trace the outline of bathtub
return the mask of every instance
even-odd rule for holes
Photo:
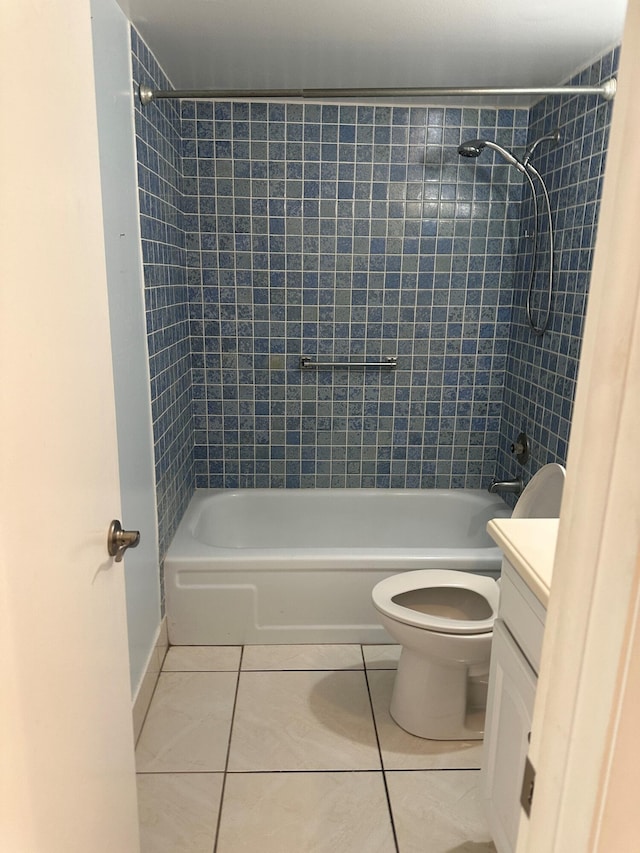
[[[510,516],[510,511],[500,498],[478,490],[310,489],[278,489],[216,490],[198,489],[194,495],[179,526],[165,560],[165,591],[170,643],[178,645],[205,645],[258,643],[362,643],[391,642],[378,621],[371,600],[372,587],[380,580],[394,573],[427,568],[458,569],[498,577],[502,554],[485,532],[490,518]]]

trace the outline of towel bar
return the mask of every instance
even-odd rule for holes
[[[396,369],[397,365],[397,356],[392,356],[384,357],[382,360],[369,362],[361,361],[313,361],[309,356],[300,356],[300,369],[304,370],[313,369],[320,369],[341,368],[345,369],[356,368],[376,368],[390,370]]]

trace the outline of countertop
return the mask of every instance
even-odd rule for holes
[[[487,532],[501,549],[504,555],[544,607],[548,606],[559,522],[559,519],[526,519],[494,519],[487,524]]]

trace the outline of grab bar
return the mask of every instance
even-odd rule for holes
[[[382,360],[373,362],[357,361],[347,361],[343,362],[333,361],[313,361],[309,356],[300,356],[300,370],[340,368],[346,369],[355,368],[377,368],[387,370],[395,370],[397,366],[397,356],[392,356],[384,357]]]

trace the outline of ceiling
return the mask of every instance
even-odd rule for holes
[[[118,0],[161,64],[175,88],[307,88],[433,86],[557,86],[621,40],[626,0],[380,0],[132,0]]]

